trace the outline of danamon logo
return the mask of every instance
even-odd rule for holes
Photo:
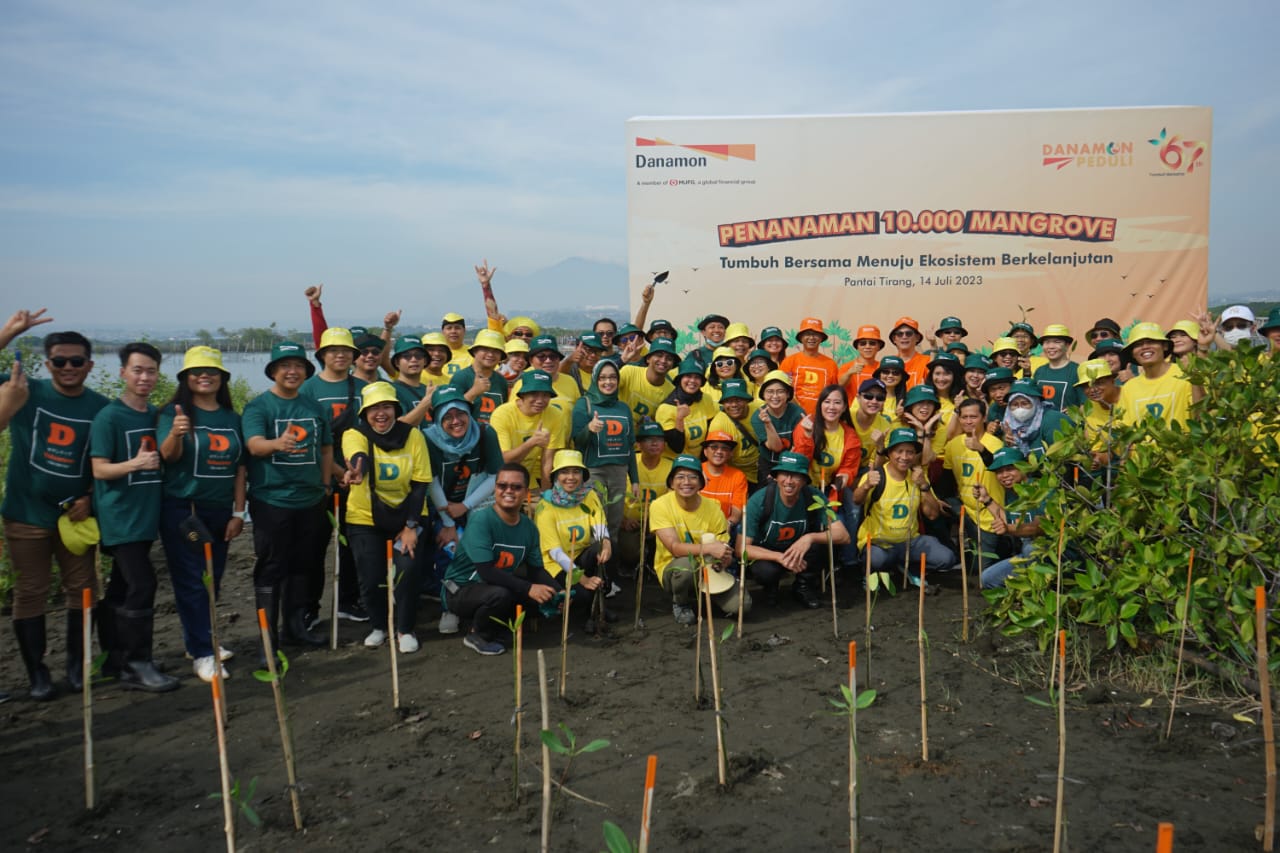
[[[1070,165],[1080,168],[1121,167],[1133,166],[1133,142],[1106,142],[1052,143],[1042,143],[1042,166],[1054,168],[1059,171]]]
[[[635,154],[635,168],[682,167],[703,167],[708,166],[708,157],[723,161],[734,159],[752,161],[756,159],[755,144],[719,144],[689,145],[676,143],[660,138],[652,139],[637,137],[634,144],[638,147],[669,147],[678,148],[697,153],[693,156],[650,156],[640,153]]]

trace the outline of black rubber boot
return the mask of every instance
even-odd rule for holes
[[[293,644],[320,647],[327,645],[328,641],[327,637],[309,630],[307,626],[306,608],[296,608],[291,611],[285,624],[285,639]]]
[[[271,587],[255,587],[255,618],[257,610],[263,610],[266,614],[268,633],[271,640],[273,650],[279,650],[278,616],[279,604],[278,589]],[[267,666],[267,657],[265,648],[262,648],[259,660],[259,665],[264,668]]]
[[[81,692],[83,688],[83,610],[67,609],[66,614],[66,631],[67,643],[66,676],[68,686],[72,692]]]
[[[180,680],[159,671],[152,660],[153,610],[136,611],[116,610],[116,631],[124,647],[124,660],[120,675],[120,681],[125,688],[157,693],[168,692],[178,688]]]
[[[797,575],[793,584],[793,597],[804,607],[810,609],[818,609],[823,605],[818,593],[816,572],[806,571]]]
[[[27,670],[30,682],[30,697],[37,701],[50,701],[57,695],[49,671],[43,662],[46,645],[45,624],[45,615],[12,620],[23,660]]]
[[[102,600],[94,608],[94,620],[97,630],[99,647],[105,656],[99,674],[104,679],[114,679],[119,677],[123,662],[120,640],[117,636],[114,605]]]

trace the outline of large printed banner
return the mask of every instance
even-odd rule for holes
[[[638,118],[627,121],[629,277],[633,310],[654,274],[670,270],[668,281],[659,286],[650,318],[668,318],[687,332],[700,316],[715,311],[758,330],[767,324],[793,330],[806,315],[825,320],[838,355],[848,352],[853,329],[870,322],[887,334],[896,317],[909,314],[931,330],[942,316],[959,315],[968,330],[970,347],[979,349],[1023,317],[1036,327],[1065,322],[1083,343],[1083,331],[1104,315],[1124,325],[1150,319],[1166,326],[1206,306],[1212,109],[1201,107],[1143,108],[762,118]]]

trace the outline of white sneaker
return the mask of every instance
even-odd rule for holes
[[[610,586],[605,596],[607,598],[613,598],[622,592],[622,587],[617,583],[611,580]]]
[[[219,660],[223,662],[231,660],[234,656],[234,652],[220,645],[218,652]]]
[[[387,640],[387,632],[382,630],[373,629],[366,637],[363,643],[366,648],[377,648],[382,646]]]
[[[410,633],[398,634],[398,646],[400,654],[410,654],[418,651],[420,647],[419,643],[414,634]]]
[[[438,627],[439,634],[456,634],[460,628],[460,620],[457,615],[447,611],[445,611],[441,616]]]
[[[196,676],[207,683],[212,682],[216,671],[215,667],[219,667],[221,665],[215,662],[214,656],[210,655],[194,659],[193,664],[193,670]],[[225,667],[221,667],[221,677],[227,680],[230,676],[228,671]]]

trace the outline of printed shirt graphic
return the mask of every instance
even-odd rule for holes
[[[1125,424],[1139,424],[1148,418],[1159,418],[1170,424],[1176,422],[1185,424],[1188,418],[1191,395],[1191,385],[1180,372],[1170,369],[1160,378],[1153,380],[1140,373],[1137,377],[1129,380],[1121,387],[1121,394],[1117,406]]]
[[[494,410],[508,400],[509,386],[508,381],[496,371],[490,377],[490,389],[475,398],[471,403],[471,415],[483,424],[488,424]],[[461,369],[453,375],[449,384],[465,393],[470,391],[476,379],[474,364]]]
[[[678,504],[676,493],[667,493],[651,504],[649,530],[655,532],[664,529],[674,529],[678,541],[689,543],[701,542],[702,533],[713,533],[719,541],[728,541],[727,521],[717,502],[702,498],[698,507],[692,511],[686,511]],[[665,586],[664,575],[674,558],[659,538],[655,536],[654,569],[660,583]]]
[[[182,455],[174,462],[165,465],[163,494],[167,497],[230,508],[234,497],[234,482],[238,469],[245,465],[247,456],[243,444],[240,416],[232,410],[219,408],[213,411],[199,409],[188,414],[193,423],[193,431],[182,439]],[[175,414],[174,407],[170,405],[161,410],[157,428],[157,441],[162,446],[171,432]]]
[[[96,480],[94,486],[94,511],[100,526],[103,545],[110,546],[132,542],[148,542],[157,538],[161,503],[163,472],[158,468],[154,470],[136,471],[114,480]],[[145,411],[137,411],[116,399],[100,412],[93,422],[90,434],[90,456],[114,463],[124,462],[137,456],[140,451],[157,451],[155,408],[148,405]]]
[[[510,572],[523,565],[533,568],[542,567],[542,560],[538,530],[533,521],[521,513],[516,525],[508,525],[491,506],[473,512],[455,557],[450,563],[446,572],[446,579],[460,585],[484,583],[475,568],[477,564],[492,563],[499,569]]]
[[[11,420],[8,429],[11,445],[6,475],[6,489],[2,512],[4,518],[48,529],[55,529],[60,511],[57,504],[68,498],[76,498],[89,494],[94,486],[89,458],[90,432],[93,419],[110,401],[102,395],[86,388],[80,396],[71,397],[60,394],[48,380],[28,379],[29,398]],[[9,381],[9,374],[0,374],[0,383]]]
[[[443,370],[445,375],[451,378],[464,368],[471,366],[473,359],[468,350],[464,347],[457,349],[451,349],[451,360],[445,364]]]
[[[952,471],[962,501],[970,519],[978,520],[982,531],[993,532],[993,518],[990,511],[978,503],[972,486],[983,485],[994,501],[1003,505],[1005,500],[1004,490],[994,475],[989,472],[979,453],[965,446],[965,436],[960,434],[947,443],[944,455],[944,467]],[[986,449],[993,453],[1004,446],[1002,441],[994,436],[984,433],[980,441]]]
[[[906,542],[917,533],[918,525],[917,514],[920,503],[920,491],[907,480],[899,481],[886,474],[886,487],[879,500],[869,505],[866,510],[859,534],[859,547],[865,550],[868,540],[880,547],[887,547]],[[867,479],[865,475],[859,482],[860,487]]]
[[[767,454],[770,470],[775,465],[779,454],[793,448],[793,434],[796,427],[805,415],[804,410],[794,402],[789,401],[781,416],[770,415],[774,428],[783,443],[783,447],[777,452],[770,450],[766,445],[768,434],[760,415],[767,410],[763,407],[758,408],[750,415],[750,423],[761,448],[761,452]]]
[[[824,355],[810,356],[802,351],[786,356],[779,368],[793,377],[795,400],[809,415],[813,413],[819,395],[824,387],[837,381],[839,368],[833,359]]]
[[[321,449],[332,444],[328,419],[318,403],[300,395],[294,398],[281,398],[270,390],[255,397],[246,404],[242,418],[245,443],[257,435],[273,441],[288,432],[294,436],[297,446],[290,452],[276,451],[265,457],[250,456],[248,468],[249,484],[252,498],[286,509],[299,509],[313,506],[325,498],[325,485]]]
[[[365,479],[358,485],[352,485],[349,490],[346,517],[348,523],[360,525],[373,525],[370,490],[371,484],[385,505],[397,507],[406,499],[414,482],[430,483],[432,476],[426,440],[418,429],[409,431],[405,445],[397,450],[386,451],[370,445],[364,434],[354,428],[344,432],[342,442],[344,455],[348,460],[360,453],[371,454],[371,459],[364,472]],[[424,515],[429,508],[424,503]]]
[[[681,452],[698,458],[711,421],[719,411],[718,406],[705,392],[699,401],[692,405],[684,424],[685,446]],[[656,420],[664,430],[675,430],[676,406],[665,402],[658,409]],[[664,452],[673,459],[678,454],[669,447]]]
[[[1084,403],[1086,399],[1075,385],[1078,375],[1078,364],[1072,360],[1062,367],[1057,369],[1047,364],[1037,369],[1034,374],[1034,380],[1040,384],[1046,408],[1061,412]]]
[[[538,504],[535,517],[540,540],[543,565],[552,577],[559,577],[564,569],[551,557],[551,551],[557,547],[576,562],[581,553],[594,543],[593,526],[604,523],[604,509],[598,493],[592,490],[582,503],[575,507],[558,507],[546,500],[541,500]]]
[[[485,425],[475,446],[464,456],[450,463],[445,463],[445,453],[428,438],[427,442],[431,460],[433,479],[438,481],[448,501],[460,504],[466,498],[471,479],[474,475],[486,473],[496,475],[503,462],[502,451],[496,434],[491,427]]]
[[[626,403],[633,413],[635,423],[639,424],[645,418],[655,420],[657,409],[673,390],[673,385],[667,377],[663,376],[661,383],[657,386],[652,385],[646,377],[646,367],[638,365],[628,365],[621,368],[618,393],[619,399]]]
[[[347,411],[349,398],[348,380],[331,381],[324,379],[318,373],[305,380],[300,390],[300,396],[304,396],[317,402],[328,417],[331,436],[333,433],[333,424]],[[361,405],[361,391],[368,383],[357,377],[351,376],[351,387],[350,404],[356,411],[352,414],[356,416]],[[342,459],[338,454],[339,448],[335,447],[335,458]]]
[[[800,537],[808,532],[808,507],[818,495],[817,490],[809,486],[801,489],[793,506],[787,507],[780,495],[776,495],[772,515],[765,517],[765,498],[770,487],[765,487],[753,494],[747,503],[743,528],[745,534],[751,537],[753,544],[778,551],[786,551]],[[825,525],[820,525],[819,530],[825,530]]]

